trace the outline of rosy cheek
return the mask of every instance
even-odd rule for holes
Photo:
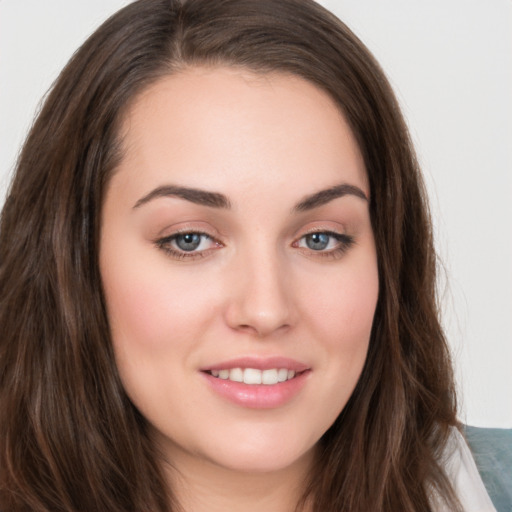
[[[371,327],[375,310],[378,294],[378,286],[376,281],[365,281],[357,283],[353,283],[346,288],[347,299],[345,303],[345,317],[348,323],[356,329],[361,330],[361,334],[366,333]]]
[[[355,272],[348,276],[341,276],[336,280],[332,280],[325,285],[325,292],[309,295],[310,299],[309,310],[318,332],[322,332],[322,338],[328,342],[332,350],[345,352],[347,356],[356,356],[362,351],[366,353],[378,296],[378,279],[377,272],[372,266],[368,266],[362,273]]]
[[[158,340],[154,335],[162,325],[161,319],[165,317],[164,306],[166,302],[166,291],[162,283],[155,287],[151,281],[156,282],[150,270],[146,271],[142,268],[121,259],[114,265],[104,265],[108,270],[103,273],[104,286],[108,313],[111,326],[114,344],[118,346],[129,344],[134,345],[156,345]]]
[[[135,270],[127,268],[128,275],[120,266],[108,275],[105,284],[108,308],[115,344],[127,344],[141,351],[148,350],[156,358],[166,351],[176,349],[174,339],[190,339],[195,342],[194,332],[200,328],[200,324],[211,318],[212,306],[215,302],[214,290],[218,288],[214,283],[205,284],[205,280],[195,273],[191,273],[181,270],[176,271],[164,263],[159,265],[147,265]]]

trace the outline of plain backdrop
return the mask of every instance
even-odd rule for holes
[[[443,294],[443,320],[454,356],[461,403],[461,419],[471,425],[512,428],[512,64],[512,0],[386,0],[322,0],[322,4],[330,9],[357,33],[382,64],[402,104],[423,169],[431,200],[438,250],[446,272],[439,283]],[[41,99],[71,55],[91,32],[109,15],[128,2],[121,0],[0,0],[0,206],[3,200],[17,154]]]

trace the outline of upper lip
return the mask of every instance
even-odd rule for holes
[[[207,371],[240,368],[250,368],[262,370],[273,369],[283,369],[292,370],[298,373],[312,368],[306,364],[290,358],[278,356],[266,357],[259,357],[249,356],[247,357],[242,357],[212,364],[201,368],[201,371]]]

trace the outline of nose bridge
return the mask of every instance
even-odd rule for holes
[[[231,327],[248,331],[264,336],[284,327],[289,327],[293,322],[293,304],[287,268],[283,261],[284,257],[272,244],[266,243],[251,251],[245,251],[237,256],[234,274],[232,293],[228,311],[228,321]]]

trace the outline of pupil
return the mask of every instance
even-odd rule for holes
[[[192,251],[196,249],[200,245],[201,239],[201,235],[194,233],[189,233],[181,235],[176,237],[176,244],[181,250],[186,251]]]
[[[306,244],[309,249],[316,250],[320,250],[324,249],[328,246],[330,235],[323,233],[314,233],[306,236]]]

